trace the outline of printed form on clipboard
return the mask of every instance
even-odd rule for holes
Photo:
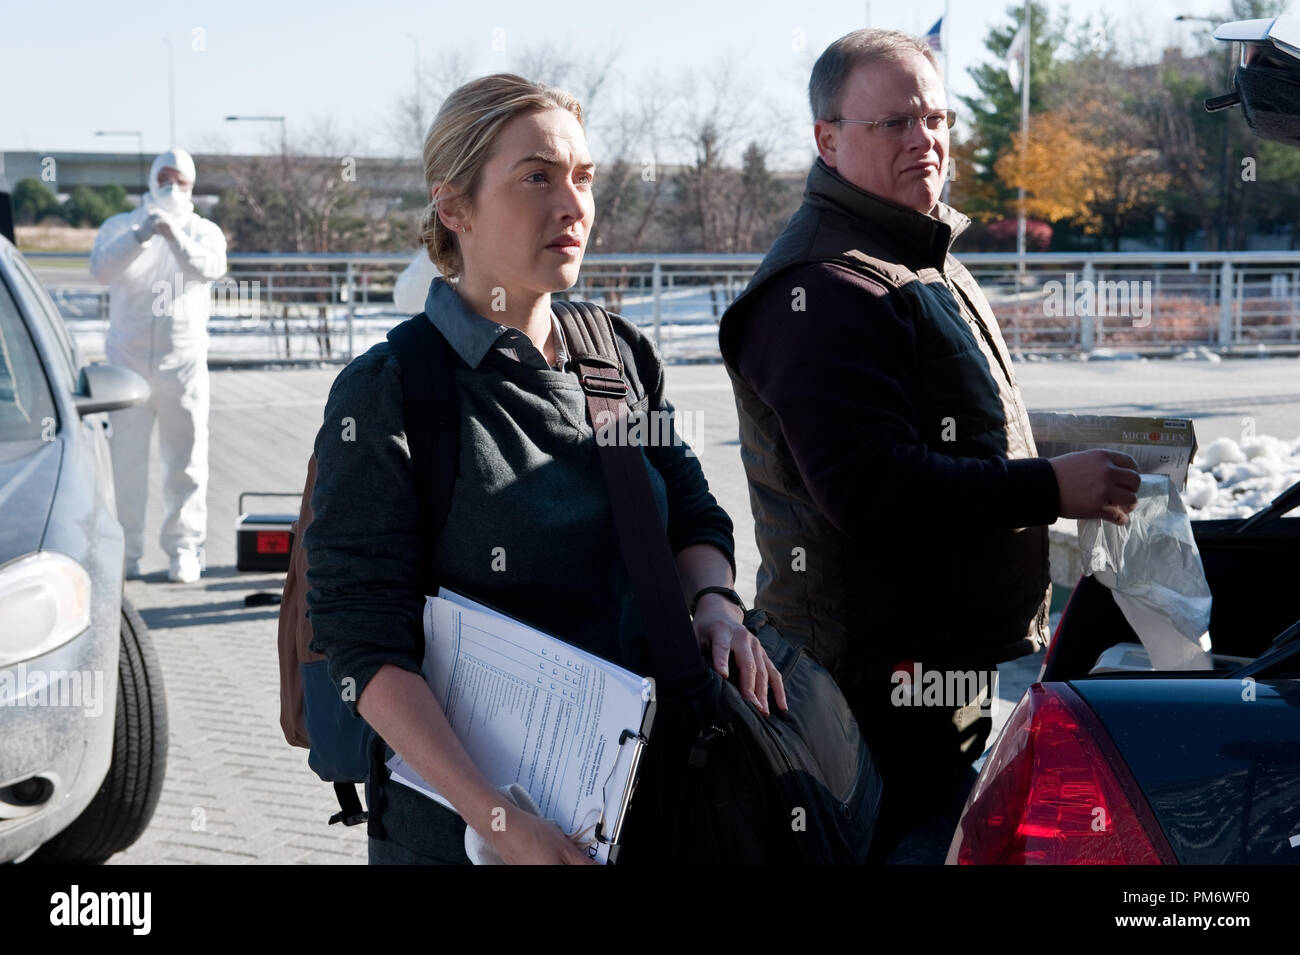
[[[426,597],[424,616],[425,652],[422,672],[468,755],[494,788],[517,782],[526,788],[544,815],[569,834],[597,840],[586,851],[597,862],[616,861],[619,835],[654,712],[654,682],[460,594],[441,588],[436,597]],[[396,754],[386,763],[394,779],[455,810]]]

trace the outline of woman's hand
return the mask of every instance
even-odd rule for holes
[[[743,610],[722,595],[706,594],[698,600],[693,625],[701,651],[709,654],[714,669],[725,679],[729,676],[729,658],[734,655],[738,673],[738,687],[743,697],[755,705],[765,716],[771,714],[767,702],[769,689],[781,711],[788,709],[784,686],[780,674],[764,650],[758,638],[743,625]]]
[[[440,704],[421,674],[386,662],[371,679],[358,699],[358,712],[413,768],[458,807],[466,822],[487,841],[504,862],[514,864],[585,864],[590,861],[582,847],[566,837],[555,824],[520,809],[511,799],[488,784],[455,735]]]
[[[482,833],[489,839],[493,848],[506,864],[565,865],[596,865],[582,847],[567,837],[562,830],[551,821],[521,810],[503,797],[505,815],[503,828]]]

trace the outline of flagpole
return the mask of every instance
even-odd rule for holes
[[[949,2],[945,0],[943,17],[940,22],[940,42],[943,59],[943,82],[945,97],[949,97],[949,45],[943,34],[948,30],[949,16]],[[949,166],[948,173],[942,189],[941,200],[945,205],[950,203],[950,189],[954,171],[953,160],[950,154],[948,160]],[[946,99],[947,104],[951,107],[951,99]]]
[[[1021,84],[1021,185],[1018,190],[1019,203],[1017,237],[1018,272],[1023,273],[1026,248],[1026,228],[1024,172],[1027,160],[1029,117],[1029,107],[1032,39],[1031,28],[1031,1],[1026,0],[1024,10],[1024,26],[1025,36],[1023,48],[1023,64]]]
[[[949,45],[943,35],[948,30],[949,18],[949,5],[948,0],[945,0],[943,16],[941,22],[941,26],[940,37],[943,55],[943,80],[946,92],[949,82]]]

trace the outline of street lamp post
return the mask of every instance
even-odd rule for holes
[[[174,45],[171,37],[164,37],[163,42],[167,43],[168,53],[168,69],[169,111],[169,149],[176,148],[175,127],[174,66]]]
[[[147,190],[147,184],[145,180],[142,131],[104,131],[95,131],[95,137],[114,136],[135,136],[137,140],[138,163],[141,193],[142,197]]]

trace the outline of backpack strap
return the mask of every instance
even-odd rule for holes
[[[346,826],[353,826],[368,820],[370,814],[362,808],[356,789],[356,784],[350,783],[333,782],[333,788],[340,807],[340,812],[333,814],[328,821],[330,825],[341,823]]]
[[[612,369],[619,381],[626,382],[623,358],[616,339],[611,320],[603,308],[592,303],[552,300],[552,309],[564,332],[572,363],[578,364],[584,361],[589,365]],[[608,377],[599,373],[596,377]],[[580,382],[584,375],[580,371]],[[628,392],[624,386],[623,395]]]
[[[698,648],[667,535],[660,522],[647,471],[647,458],[639,445],[615,442],[597,442],[599,457],[608,488],[617,536],[643,621],[657,681],[670,693],[693,697],[709,686],[712,674]],[[611,320],[603,308],[588,302],[551,301],[553,310],[565,334],[587,403],[591,426],[628,417],[628,400],[629,388]]]

